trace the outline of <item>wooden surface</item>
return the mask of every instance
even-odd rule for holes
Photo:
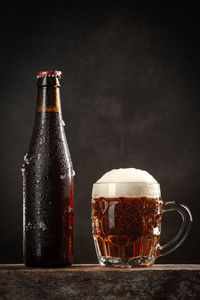
[[[0,265],[0,299],[14,299],[33,300],[46,299],[102,299],[138,299],[136,300],[145,299],[170,299],[175,300],[191,299],[200,300],[200,265],[157,265],[147,268],[131,268],[133,269],[121,268],[101,267],[98,265],[74,265],[69,268],[27,268],[23,265]]]

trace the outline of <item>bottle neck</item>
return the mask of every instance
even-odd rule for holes
[[[37,112],[61,112],[60,95],[60,84],[58,78],[46,77],[42,78],[39,78],[37,83],[38,87],[37,108]]]
[[[37,112],[60,112],[61,108],[60,103],[60,88],[56,87],[38,87],[37,109]]]

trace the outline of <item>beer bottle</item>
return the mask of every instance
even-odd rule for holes
[[[72,261],[73,218],[73,168],[64,129],[64,122],[62,118],[60,95],[60,83],[61,71],[44,71],[38,73],[37,77],[38,93],[35,121],[31,140],[28,153],[24,156],[24,162],[22,170],[23,178],[23,240],[24,262],[26,266],[37,267],[61,267],[71,265]]]

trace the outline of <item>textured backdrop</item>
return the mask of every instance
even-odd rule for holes
[[[156,261],[160,263],[200,263],[199,206],[199,190],[200,142],[199,135],[200,113],[199,108],[200,78],[199,74],[200,64],[199,18],[194,11],[198,8],[168,5],[156,6],[151,4],[134,6],[127,1],[122,4],[111,3],[106,5],[101,2],[100,6],[85,3],[81,4],[77,1],[75,5],[44,7],[38,6],[28,8],[8,6],[1,10],[1,89],[0,130],[1,135],[0,158],[1,173],[0,222],[0,263],[22,262],[22,178],[20,170],[24,155],[27,151],[33,127],[37,93],[36,75],[39,70],[54,69],[63,71],[61,95],[62,99],[63,118],[66,124],[66,133],[75,171],[75,206],[74,263],[92,263],[97,262],[91,234],[90,205],[92,184],[108,170],[121,167],[134,167],[148,170],[161,184],[163,200],[168,201],[177,201],[190,207],[194,220],[189,236],[182,245],[173,253]],[[181,217],[174,212],[164,216],[162,242],[167,242],[179,229]]]

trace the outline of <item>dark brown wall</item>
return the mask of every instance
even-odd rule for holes
[[[168,201],[177,201],[190,207],[194,220],[189,236],[181,247],[171,254],[158,260],[161,263],[200,263],[200,253],[197,249],[200,244],[199,231],[199,190],[200,142],[199,135],[200,113],[199,109],[200,81],[199,77],[200,63],[199,56],[200,44],[199,40],[200,26],[196,7],[166,5],[158,6],[144,3],[139,6],[132,5],[127,1],[120,5],[109,1],[109,6],[100,1],[98,7],[83,1],[69,6],[30,7],[24,10],[20,7],[5,7],[1,14],[1,89],[0,130],[1,134],[0,161],[1,170],[0,227],[0,263],[22,262],[22,178],[20,170],[24,155],[27,151],[33,126],[37,92],[36,87],[36,75],[39,70],[55,69],[63,71],[62,86],[62,99],[63,117],[66,124],[66,132],[76,174],[75,179],[75,220],[74,263],[90,263],[97,262],[91,234],[90,203],[92,184],[104,173],[112,168],[127,167],[134,167],[147,170],[161,183],[163,200]],[[180,224],[180,217],[173,213],[164,217],[162,238],[163,242],[171,238],[177,231]]]

